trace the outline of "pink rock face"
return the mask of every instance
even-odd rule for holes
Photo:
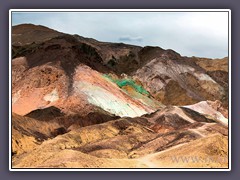
[[[140,116],[146,113],[152,112],[157,109],[144,104],[140,101],[131,97],[122,90],[115,84],[104,78],[102,74],[93,70],[89,67],[83,64],[76,67],[72,83],[74,86],[69,92],[69,79],[61,69],[53,66],[45,65],[28,69],[24,72],[22,77],[18,78],[13,86],[12,97],[13,97],[12,108],[13,112],[22,115],[24,115],[34,110],[45,108],[51,106],[55,106],[65,111],[72,112],[70,111],[76,112],[76,110],[82,108],[80,111],[83,114],[87,114],[88,108],[84,109],[85,107],[98,106],[111,113],[124,116]],[[89,100],[89,98],[98,98],[98,102],[97,104]],[[14,68],[19,63],[19,59],[13,61]],[[19,69],[15,68],[13,69],[14,75],[18,73]],[[111,102],[114,106],[112,109]],[[115,107],[120,109],[114,110]],[[76,99],[70,98],[71,97],[75,97]],[[79,89],[80,85],[82,89]],[[72,105],[69,105],[71,101]],[[69,109],[70,106],[73,109]],[[121,111],[121,106],[123,106]],[[26,58],[22,58],[26,60]],[[106,92],[106,94],[102,93]]]
[[[28,69],[27,65],[26,58],[20,59],[14,59],[12,62],[13,69],[12,70],[13,83],[12,86],[12,111],[17,114],[24,115],[32,111],[33,110],[50,106],[55,105],[61,96],[61,100],[67,97],[67,88],[68,80],[64,74],[62,70],[52,66],[46,65],[41,66]],[[22,60],[20,68],[16,68]],[[22,67],[25,67],[24,72]]]
[[[187,106],[184,106],[202,114],[210,115],[211,116],[215,119],[219,120],[222,124],[227,125],[228,125],[228,121],[227,117],[223,117],[225,116],[216,108],[216,105],[217,103],[220,109],[220,104],[219,102],[203,101],[201,102],[199,102],[199,103]],[[215,108],[214,106],[215,104]]]
[[[48,105],[48,102],[47,102],[43,100],[42,99],[43,94],[43,90],[33,89],[35,90],[30,90],[27,92],[25,91],[21,92],[20,90],[19,96],[14,94],[13,97],[13,99],[16,98],[16,100],[12,105],[12,111],[20,115],[24,115],[36,109],[38,109],[44,107]],[[19,97],[16,97],[17,96]]]
[[[117,115],[122,116],[140,116],[147,113],[155,111],[154,109],[144,104],[140,101],[131,97],[122,90],[115,84],[105,78],[99,73],[86,66],[80,65],[82,66],[77,67],[75,72],[74,81],[74,93],[82,93],[86,95],[89,100],[89,102],[95,105],[99,106],[105,110]]]

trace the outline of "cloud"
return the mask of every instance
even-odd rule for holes
[[[221,58],[228,55],[228,12],[43,12],[39,13],[35,12],[24,12],[20,13],[13,13],[12,20],[13,25],[25,23],[41,24],[65,33],[74,34],[78,34],[81,36],[88,37],[107,42],[122,42],[142,46],[158,46],[165,49],[172,49],[184,56],[193,56],[215,58]]]
[[[143,38],[139,36],[135,37],[127,36],[121,36],[121,38],[120,36],[118,40],[122,42],[132,42],[133,41],[140,42],[144,39]]]

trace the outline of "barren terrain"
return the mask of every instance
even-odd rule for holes
[[[45,27],[28,24],[17,25],[12,28],[12,116],[11,120],[12,130],[12,168],[228,168],[228,58],[218,59],[212,59],[192,57],[184,57],[172,50],[166,50],[159,47],[142,47],[118,43],[100,42],[96,40],[76,35],[65,34]]]

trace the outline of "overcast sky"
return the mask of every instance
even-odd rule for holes
[[[120,42],[143,46],[158,46],[165,49],[172,49],[184,56],[191,56],[215,58],[222,58],[228,56],[228,12],[77,12],[54,12],[51,13],[47,12],[14,12],[12,15],[12,25],[15,25],[25,23],[32,23],[38,25],[43,25],[65,33],[75,34],[96,39],[100,41],[113,42]]]

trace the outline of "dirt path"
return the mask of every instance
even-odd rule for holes
[[[160,168],[161,166],[161,162],[156,162],[155,158],[156,160],[156,156],[157,157],[164,153],[177,148],[182,146],[186,144],[187,143],[182,143],[184,144],[180,144],[175,146],[163,151],[147,155],[143,157],[137,159],[139,162],[139,164],[143,164],[145,165],[149,168]]]

